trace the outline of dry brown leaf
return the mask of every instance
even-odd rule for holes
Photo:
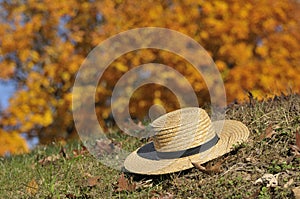
[[[86,147],[84,146],[83,146],[79,149],[75,149],[71,152],[73,153],[74,157],[77,157],[88,153],[88,151]]]
[[[39,187],[35,179],[32,179],[26,186],[26,193],[30,195],[30,196],[34,196],[37,192]]]
[[[106,139],[100,139],[96,140],[96,145],[95,147],[98,154],[99,155],[103,155],[112,153],[114,149],[114,146],[112,142],[110,141],[112,140]]]
[[[195,166],[193,167],[195,167],[201,171],[205,173],[211,174],[214,173],[219,173],[223,172],[221,170],[222,163],[225,161],[223,160],[221,160],[219,161],[214,164],[211,163],[213,162],[208,163],[206,167],[202,166],[201,164],[194,162],[191,163]]]
[[[132,191],[136,189],[136,183],[130,183],[128,179],[125,177],[124,173],[122,173],[119,178],[118,180],[117,189],[116,191]]]
[[[92,177],[88,177],[87,181],[87,185],[90,187],[92,187],[96,186],[99,182],[100,177],[98,176],[90,176]]]
[[[300,199],[300,187],[296,187],[292,189],[293,192],[296,199]]]
[[[266,128],[265,132],[260,135],[260,141],[261,141],[266,138],[270,138],[275,134],[277,133],[273,130],[273,128],[272,124],[268,124],[270,125]]]
[[[206,172],[206,168],[199,163],[197,162],[192,162],[193,166],[199,170],[203,172]]]
[[[53,155],[49,156],[46,157],[38,161],[39,164],[44,165],[49,164],[47,163],[58,161],[56,160],[60,159],[60,155],[58,154],[55,155],[54,153]]]
[[[221,160],[217,162],[216,162],[213,166],[210,162],[206,168],[206,170],[210,173],[220,173],[222,172],[221,167],[224,161],[225,160]]]
[[[273,130],[273,127],[271,123],[267,128],[265,134],[265,138],[270,138],[275,134],[277,133]]]
[[[294,145],[290,145],[290,146],[293,151],[294,155],[293,159],[295,157],[300,157],[300,134],[298,130],[296,132],[296,144]]]

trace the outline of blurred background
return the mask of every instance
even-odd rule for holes
[[[79,0],[60,1],[54,0],[28,1],[0,0],[0,155],[29,152],[29,148],[37,144],[45,144],[58,140],[78,139],[72,116],[72,88],[77,71],[88,53],[102,41],[123,31],[141,27],[163,27],[178,31],[194,39],[207,50],[215,62],[222,75],[225,85],[228,103],[245,101],[249,92],[256,98],[262,99],[285,93],[300,93],[300,2],[296,0],[222,0],[201,1],[197,0],[146,0],[142,1],[130,0],[91,0],[87,1]],[[150,62],[165,64],[174,68],[187,78],[197,95],[200,105],[209,104],[209,94],[201,75],[184,59],[169,52],[152,49],[144,49],[125,54],[113,62],[103,75],[98,85],[95,104],[98,118],[100,123],[111,120],[110,98],[115,84],[121,76],[134,67]],[[168,112],[180,107],[173,93],[163,86],[153,84],[140,87],[130,99],[130,116],[144,121],[150,107],[154,104],[161,104]],[[171,78],[165,73],[166,78]]]

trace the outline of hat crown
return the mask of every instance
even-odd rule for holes
[[[155,133],[155,136],[153,137],[154,145],[155,149],[159,152],[169,152],[180,151],[195,147],[204,144],[216,136],[215,132],[212,128],[211,121],[206,111],[200,108],[196,107],[190,107],[177,110],[166,114],[154,120],[151,126]]]

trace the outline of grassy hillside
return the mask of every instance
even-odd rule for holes
[[[294,198],[300,186],[300,154],[296,147],[296,132],[300,125],[300,95],[288,95],[260,102],[250,98],[248,103],[230,105],[227,110],[227,118],[239,120],[248,126],[251,133],[248,142],[236,147],[234,151],[204,165],[199,169],[195,168],[182,172],[159,176],[145,176],[126,174],[109,168],[103,165],[87,152],[85,148],[79,143],[70,143],[66,145],[56,144],[49,146],[40,146],[28,154],[4,158],[0,158],[0,198]],[[110,135],[119,145],[128,150],[132,150],[146,142],[117,132],[111,132]],[[278,184],[273,183],[270,187],[268,180],[254,183],[265,174],[269,174],[277,180]]]

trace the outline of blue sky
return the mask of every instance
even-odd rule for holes
[[[9,104],[9,99],[13,94],[15,90],[15,87],[13,83],[4,83],[0,82],[0,107],[2,108],[6,108]]]
[[[10,82],[8,82],[4,83],[0,81],[0,107],[4,108],[8,107],[9,103],[9,98],[13,95],[15,91],[15,87],[14,83]],[[27,140],[27,142],[29,146],[29,148],[34,148],[38,143],[38,138],[34,138],[30,140]],[[21,135],[26,139],[26,134]]]

